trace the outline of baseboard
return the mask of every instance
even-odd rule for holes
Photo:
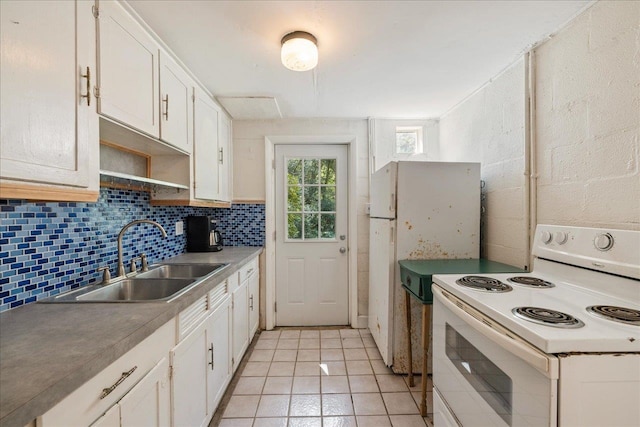
[[[354,327],[362,329],[363,328],[368,328],[368,316],[366,315],[359,315],[357,318],[357,325],[354,325]]]

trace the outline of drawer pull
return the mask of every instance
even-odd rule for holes
[[[247,270],[246,274],[247,276],[251,274],[254,270],[254,268],[250,268],[252,269]]]
[[[133,368],[128,371],[122,373],[121,377],[118,380],[118,381],[111,386],[103,389],[101,394],[99,399],[103,399],[116,389],[119,385],[127,379],[137,368],[137,366],[134,366]]]

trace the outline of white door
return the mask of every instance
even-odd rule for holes
[[[46,2],[0,1],[0,115],[2,122],[0,129],[0,178],[82,187],[86,187],[97,178],[97,171],[90,170],[90,150],[98,150],[97,117],[95,113],[95,99],[92,94],[88,105],[87,98],[83,98],[95,83],[95,39],[90,32],[94,24],[90,2]]]
[[[383,360],[387,366],[391,366],[393,353],[392,344],[393,340],[392,331],[394,292],[395,268],[395,221],[381,218],[370,218],[370,242],[369,261],[370,265],[369,288],[369,328],[381,354]]]
[[[231,374],[231,365],[230,361],[231,347],[230,327],[231,319],[231,305],[228,298],[225,303],[217,308],[207,321],[210,341],[209,346],[211,352],[207,354],[210,356],[208,390],[208,406],[211,414],[214,412],[224,393]]]
[[[105,1],[100,3],[99,26],[99,74],[100,96],[98,100],[98,112],[155,137],[159,136],[158,104],[157,99],[159,92],[158,65],[159,47],[153,39],[117,2]]]
[[[171,352],[173,375],[171,383],[172,391],[172,417],[174,426],[207,426],[210,414],[207,402],[207,386],[210,355],[209,349],[210,341],[206,321],[179,343]]]
[[[169,384],[169,364],[166,356],[143,378],[138,382],[134,388],[123,397],[118,404],[120,408],[121,427],[136,427],[140,426],[155,427],[168,426],[170,423],[170,415],[171,411],[170,402],[171,398]]]
[[[275,145],[276,188],[276,325],[285,326],[348,325],[348,166],[347,145]]]
[[[177,64],[165,53],[160,51],[160,80],[161,106],[160,135],[161,139],[189,153],[192,149],[192,111],[193,107],[192,94],[192,88],[194,84],[183,69]]]
[[[233,362],[233,370],[237,369],[244,353],[248,346],[249,340],[249,326],[248,297],[248,280],[244,280],[232,293],[232,324],[233,332],[232,336]]]
[[[196,88],[194,91],[195,98],[194,103],[194,148],[193,152],[194,170],[194,192],[195,198],[200,199],[214,200],[219,198],[218,159],[218,119],[219,111],[209,96],[203,91]]]
[[[231,201],[230,187],[231,169],[230,171],[231,159],[231,140],[232,126],[231,121],[224,113],[220,113],[218,149],[219,173],[219,200],[226,201]]]

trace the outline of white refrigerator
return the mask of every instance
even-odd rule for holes
[[[458,259],[479,258],[480,228],[480,163],[468,163],[401,161],[388,163],[372,175],[370,191],[369,328],[387,366],[391,366],[395,373],[407,373],[405,292],[401,286],[398,259]],[[413,372],[420,372],[422,364],[421,325],[421,304],[412,297],[412,330]]]

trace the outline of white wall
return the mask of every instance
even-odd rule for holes
[[[368,126],[367,119],[282,119],[280,120],[237,120],[233,122],[234,200],[243,201],[264,202],[265,198],[265,140],[265,136],[303,135],[307,136],[328,135],[355,135],[357,147],[357,171],[350,171],[350,176],[357,180],[357,200],[358,254],[358,315],[368,314],[368,284],[369,219],[365,212],[369,197],[369,171]]]
[[[640,229],[640,175],[638,166],[640,125],[640,1],[600,1],[580,16],[561,32],[535,50],[536,62],[536,107],[537,159],[539,172],[538,195],[538,223],[544,223],[634,229]]]
[[[486,211],[483,217],[483,253],[488,259],[522,267],[528,264],[526,249],[527,243],[527,222],[525,218],[525,179],[524,175],[525,157],[525,60],[521,59],[490,83],[472,95],[445,115],[440,118],[440,158],[446,161],[468,161],[481,162],[481,177],[485,181]]]
[[[397,160],[414,161],[422,161],[437,160],[439,156],[439,135],[438,120],[434,119],[371,119],[373,125],[372,139],[373,171],[376,171],[391,161]],[[408,155],[399,155],[395,153],[396,135],[396,131],[397,127],[421,127],[423,136],[423,153]]]

